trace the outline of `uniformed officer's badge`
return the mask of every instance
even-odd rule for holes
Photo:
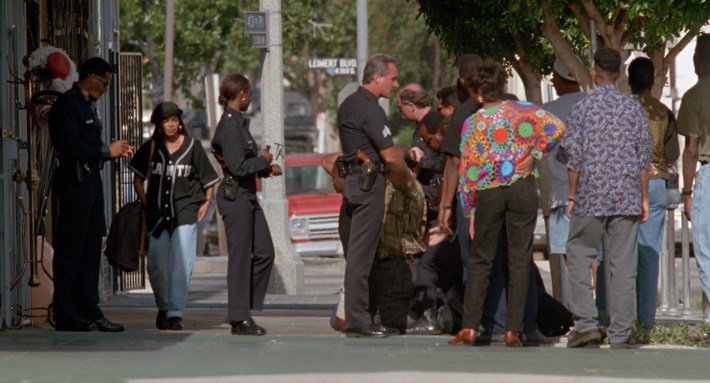
[[[385,138],[392,135],[390,129],[387,125],[385,125],[383,130],[382,133]]]

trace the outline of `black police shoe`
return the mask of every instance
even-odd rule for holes
[[[528,347],[532,346],[549,345],[555,344],[557,341],[557,339],[552,337],[547,337],[542,334],[538,329],[534,331],[529,333],[521,333],[520,338],[524,346]]]
[[[61,321],[57,321],[55,325],[55,331],[80,332],[91,332],[97,330],[97,326],[92,322],[80,319],[74,319],[76,320]]]
[[[398,328],[386,326],[385,325],[381,323],[377,323],[376,326],[379,326],[381,330],[385,332],[389,336],[404,334],[406,330],[407,329],[402,329],[402,331],[401,332]]]
[[[104,317],[94,321],[97,330],[101,332],[123,332],[125,329],[123,325],[116,323],[110,321]]]
[[[162,310],[159,310],[157,315],[156,318],[156,327],[160,330],[164,330],[168,329],[168,325],[169,325],[167,317],[167,312]]]
[[[266,330],[262,327],[257,325],[251,317],[247,320],[241,321],[231,321],[231,333],[234,335],[245,335],[262,336],[266,334]]]
[[[417,335],[438,335],[442,334],[442,330],[437,319],[436,311],[433,309],[427,309],[420,317],[412,326],[407,328],[406,334]]]
[[[167,330],[179,331],[183,330],[182,318],[180,317],[171,317],[167,319],[168,323]]]
[[[379,324],[370,324],[372,323],[361,326],[346,329],[346,337],[355,337],[384,338],[389,335],[387,329]]]

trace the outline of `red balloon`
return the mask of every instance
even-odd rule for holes
[[[53,78],[60,78],[63,80],[65,80],[70,72],[71,68],[70,62],[66,56],[60,52],[55,52],[50,54],[47,58],[47,63],[45,67],[49,70]]]

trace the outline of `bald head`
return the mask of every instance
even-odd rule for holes
[[[401,88],[398,95],[398,99],[402,105],[413,104],[417,108],[424,108],[430,106],[428,98],[428,94],[423,88],[420,84],[414,83],[410,83]]]

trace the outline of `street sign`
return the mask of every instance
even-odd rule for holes
[[[356,75],[357,64],[357,60],[353,58],[312,58],[308,60],[309,69],[325,69],[329,75]]]
[[[251,34],[252,46],[252,48],[268,48],[268,45],[267,36],[264,32],[264,34]]]
[[[267,34],[267,29],[266,12],[257,12],[245,11],[244,15],[245,25],[245,32],[248,34]]]

